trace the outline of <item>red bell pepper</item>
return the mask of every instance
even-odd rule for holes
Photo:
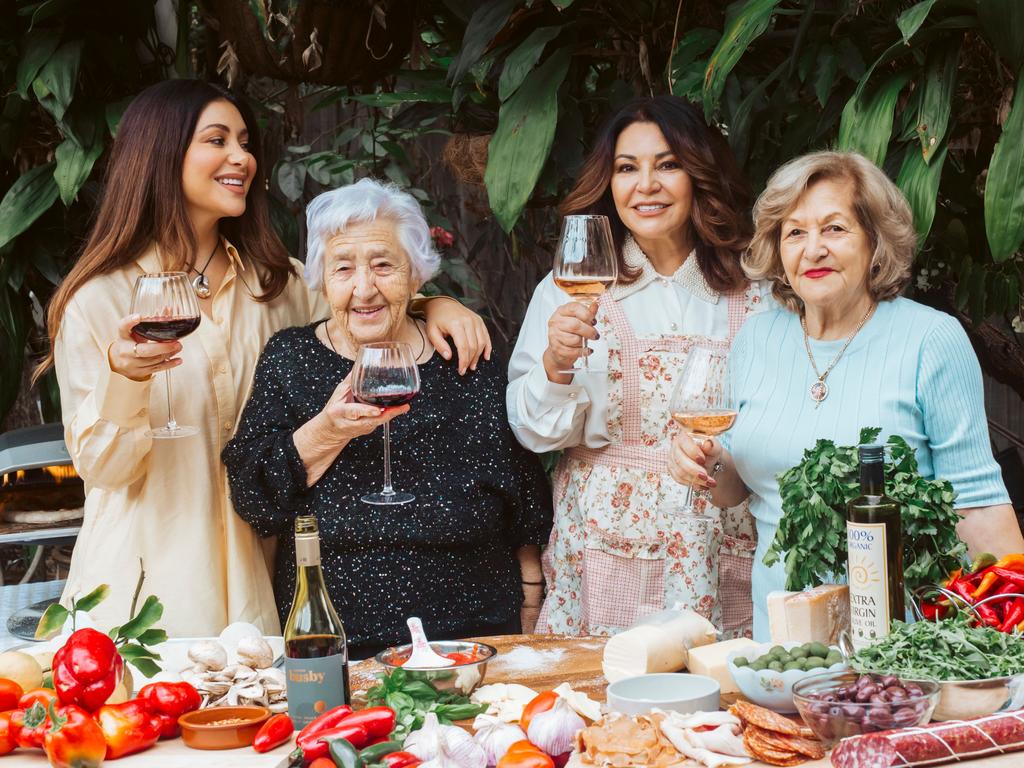
[[[16,741],[20,747],[28,749],[43,749],[46,731],[50,728],[51,724],[47,710],[47,706],[53,706],[53,701],[45,705],[37,702],[33,704],[27,709],[16,709],[11,714],[11,721],[16,733]]]
[[[314,733],[332,728],[339,724],[353,712],[352,707],[348,705],[339,705],[323,713],[301,729],[297,737],[297,741],[302,739]]]
[[[29,710],[34,704],[39,703],[46,711],[51,701],[59,705],[59,700],[54,690],[47,688],[37,688],[26,691],[19,700],[17,707],[18,709]]]
[[[384,756],[380,761],[388,768],[413,768],[422,762],[419,757],[409,752],[403,751],[391,753]]]
[[[64,706],[57,710],[52,702],[49,706],[49,719],[53,726],[45,734],[44,746],[51,768],[98,768],[103,762],[107,747],[103,732],[87,711],[75,705]]]
[[[159,682],[145,685],[140,690],[137,697],[145,703],[149,710],[158,720],[161,726],[160,739],[174,738],[180,735],[179,716],[198,709],[201,705],[201,696],[192,685],[186,682]]]
[[[8,754],[17,748],[19,744],[17,739],[20,728],[13,720],[14,710],[0,713],[0,755],[4,755]]]
[[[22,687],[15,681],[4,678],[0,678],[0,712],[6,712],[18,708],[20,699],[24,694]]]
[[[290,759],[294,761],[300,758],[305,762],[329,755],[329,741],[341,738],[348,740],[357,749],[361,749],[369,743],[369,736],[365,725],[359,724],[349,725],[343,721],[340,725],[325,730],[297,737],[296,748],[290,755]]]
[[[269,751],[288,741],[295,730],[291,719],[285,712],[274,715],[264,722],[254,739],[253,744],[254,750],[260,753]]]
[[[159,740],[161,733],[161,720],[152,714],[145,702],[139,699],[133,699],[122,703],[100,707],[94,715],[106,741],[106,758],[114,759],[147,749]]]
[[[52,666],[54,687],[62,704],[77,704],[90,711],[95,711],[105,703],[123,676],[123,661],[110,637],[94,629],[86,628],[74,632],[54,656]]]

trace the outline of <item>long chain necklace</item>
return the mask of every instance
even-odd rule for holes
[[[197,270],[193,264],[191,271],[197,272],[196,277],[191,280],[191,284],[197,296],[202,299],[210,298],[211,292],[209,281],[205,274],[206,269],[208,268],[220,245],[219,241],[215,246],[202,270]]]
[[[832,370],[841,358],[855,337],[873,314],[876,305],[872,304],[853,331],[847,338],[842,347],[829,364],[823,373],[819,373],[810,345],[805,316],[801,315],[800,320],[805,348],[812,368],[816,377],[816,381],[811,386],[809,390],[810,397],[815,403],[816,410],[829,394],[829,389],[826,379]]]
[[[421,338],[421,348],[415,359],[418,361],[424,353],[426,348],[426,337],[423,332],[418,321],[413,320],[414,324]],[[331,348],[336,354],[340,354],[337,349],[330,334],[329,327],[329,321],[324,321],[324,330]]]

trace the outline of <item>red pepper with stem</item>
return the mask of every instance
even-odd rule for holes
[[[1015,598],[1005,609],[1003,622],[999,627],[1000,632],[1011,633],[1024,618],[1024,598]]]
[[[301,764],[329,755],[329,740],[341,738],[348,740],[356,749],[361,749],[369,743],[370,739],[365,726],[361,724],[349,725],[343,722],[335,727],[298,737],[296,743],[296,748],[289,756],[290,764]]]
[[[44,744],[46,732],[51,726],[47,709],[56,699],[46,704],[36,702],[26,709],[20,708],[13,711],[11,715],[11,723],[18,746],[27,749],[42,749]]]
[[[365,746],[379,739],[387,738],[395,728],[396,720],[395,712],[391,708],[384,706],[378,706],[361,710],[353,713],[344,719],[343,725],[360,725],[365,726],[369,740]],[[358,749],[363,747],[354,744]]]
[[[161,720],[151,712],[146,703],[139,699],[134,699],[119,704],[102,706],[94,716],[101,729],[107,745],[106,758],[114,759],[147,749],[152,746],[159,740],[161,733]]]
[[[253,744],[254,750],[260,753],[269,751],[288,741],[295,730],[291,719],[286,712],[272,715],[261,727],[254,739]]]
[[[997,628],[1002,624],[1002,620],[991,606],[987,604],[982,604],[974,606],[982,622],[987,625]]]
[[[67,706],[56,709],[51,701],[48,720],[53,724],[45,733],[44,746],[47,758],[52,768],[98,768],[103,762],[108,748],[104,738],[103,731],[86,710],[74,705]]]
[[[182,715],[200,708],[202,701],[199,692],[188,682],[159,682],[143,685],[138,694],[138,699],[142,700],[161,725],[160,739],[170,739],[180,735],[180,727],[177,719]]]
[[[52,668],[54,687],[62,704],[76,704],[90,711],[96,710],[105,703],[123,676],[123,661],[113,641],[105,634],[89,627],[75,631],[53,657]]]
[[[325,712],[317,717],[301,729],[297,737],[297,742],[314,733],[332,728],[338,725],[353,712],[352,707],[348,705],[340,705]]]
[[[414,768],[422,762],[419,757],[409,752],[402,751],[387,754],[381,758],[381,763],[388,768]]]

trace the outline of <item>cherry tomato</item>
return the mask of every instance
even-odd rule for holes
[[[0,678],[0,712],[8,711],[18,708],[20,700],[24,693],[23,689],[17,682],[4,678]]]

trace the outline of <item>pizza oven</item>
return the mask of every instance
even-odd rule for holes
[[[76,534],[83,514],[84,484],[75,471],[65,444],[62,424],[46,424],[11,431],[0,435],[0,543],[28,542],[51,538],[65,538]]]

